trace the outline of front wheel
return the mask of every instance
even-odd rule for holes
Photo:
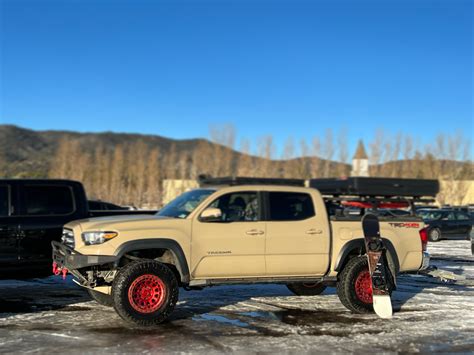
[[[440,232],[439,228],[434,228],[430,230],[428,234],[429,238],[429,240],[433,242],[437,242],[440,241],[441,237],[441,230]]]
[[[287,288],[296,295],[301,296],[312,296],[321,294],[326,288],[326,287],[323,283],[319,282],[313,282],[309,283],[293,283],[287,284]]]
[[[160,324],[167,319],[172,312],[177,301],[179,292],[178,283],[174,274],[169,268],[161,263],[154,261],[139,261],[128,264],[120,270],[113,283],[112,292],[115,310],[125,321],[142,326],[151,326]]]
[[[355,313],[369,313],[373,312],[372,282],[368,267],[367,255],[352,258],[346,265],[340,274],[337,286],[337,294],[342,304],[351,311]],[[390,285],[389,295],[391,295],[393,289],[393,285]]]

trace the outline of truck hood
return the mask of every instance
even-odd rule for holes
[[[65,227],[73,229],[73,228],[80,227],[82,231],[102,231],[135,229],[139,229],[143,226],[149,226],[157,224],[162,224],[167,220],[177,220],[173,218],[151,215],[122,215],[120,216],[113,216],[92,218],[79,220],[69,223]]]

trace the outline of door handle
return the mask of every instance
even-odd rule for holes
[[[307,230],[306,233],[307,234],[311,235],[322,234],[323,232],[322,230],[318,229],[319,230],[315,229],[309,229],[311,230]]]
[[[265,233],[261,230],[253,229],[251,230],[249,230],[245,232],[248,235],[262,235]]]

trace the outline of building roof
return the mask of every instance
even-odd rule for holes
[[[368,159],[368,157],[363,143],[362,140],[359,140],[357,148],[355,153],[353,159]]]

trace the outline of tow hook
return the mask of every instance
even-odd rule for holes
[[[55,262],[53,262],[52,266],[52,270],[53,274],[57,276],[61,274],[62,274],[63,281],[65,278],[66,280],[66,276],[68,272],[68,270],[67,268],[63,268],[59,267],[57,263]]]

